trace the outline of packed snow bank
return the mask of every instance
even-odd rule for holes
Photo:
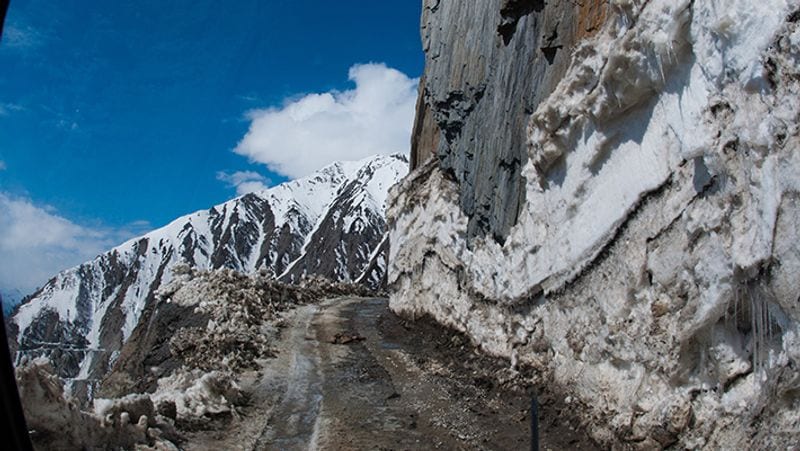
[[[179,277],[160,292],[161,302],[172,303],[186,307],[194,307],[194,313],[208,318],[203,327],[188,327],[177,330],[169,339],[170,352],[191,368],[237,372],[258,367],[260,359],[274,356],[276,350],[271,347],[283,322],[282,312],[302,304],[319,301],[327,297],[346,295],[368,295],[370,291],[362,286],[333,282],[324,278],[310,277],[291,285],[277,282],[263,275],[246,275],[229,270],[201,271],[181,267]]]
[[[274,348],[287,311],[299,305],[342,295],[366,295],[370,291],[361,285],[344,284],[317,277],[305,278],[293,285],[277,282],[267,274],[246,275],[231,270],[203,271],[177,264],[173,280],[158,291],[155,309],[147,314],[147,323],[135,331],[115,360],[115,365],[97,388],[90,412],[82,409],[82,402],[65,392],[63,379],[58,377],[50,361],[45,358],[21,361],[17,374],[23,403],[35,443],[44,449],[117,448],[168,449],[181,440],[181,433],[212,427],[236,418],[247,397],[239,383],[242,377],[252,378],[255,371],[279,350]]]
[[[213,371],[208,373],[198,370],[182,370],[166,378],[159,379],[158,388],[152,396],[153,401],[159,405],[173,403],[176,408],[176,418],[184,421],[228,413],[235,414],[234,406],[243,403],[243,393],[235,381],[235,374]]]
[[[237,415],[235,407],[244,403],[244,395],[235,381],[236,375],[230,372],[191,370],[183,369],[168,377],[159,380],[158,389],[153,394],[131,394],[118,398],[94,398],[92,411],[83,411],[71,397],[65,394],[62,382],[55,374],[50,362],[43,357],[25,364],[17,369],[16,375],[26,418],[34,445],[42,449],[144,449],[177,450],[175,443],[182,441],[175,425],[203,425],[219,415]]]
[[[218,371],[238,375],[248,370],[259,368],[263,360],[274,356],[278,350],[274,348],[277,336],[284,323],[284,314],[299,305],[321,301],[326,298],[344,295],[368,295],[370,291],[362,286],[335,282],[319,277],[304,278],[295,284],[278,283],[267,273],[248,275],[229,270],[201,271],[180,264],[176,269],[176,278],[158,291],[155,308],[147,313],[141,324],[121,350],[113,366],[96,390],[101,397],[119,397],[134,392],[151,392],[156,389],[158,380],[172,375],[182,369],[190,371],[196,369],[206,372]]]
[[[16,369],[16,377],[24,412],[34,446],[40,449],[134,449],[178,450],[173,441],[177,437],[169,420],[155,414],[150,398],[144,395],[135,395],[113,400],[98,400],[95,412],[82,411],[72,399],[64,393],[63,385],[47,359],[38,358]]]
[[[502,244],[490,237],[468,240],[468,218],[460,206],[461,186],[434,161],[416,170],[391,192],[388,213],[391,241],[388,276],[393,310],[410,315],[428,314],[469,334],[485,351],[509,357],[513,363],[529,365],[569,388],[584,406],[596,440],[608,445],[624,442],[645,448],[676,444],[688,447],[780,447],[794,443],[800,422],[796,367],[800,362],[797,339],[800,332],[798,224],[800,217],[800,164],[798,124],[800,109],[800,2],[779,0],[718,2],[652,0],[648,2],[614,1],[602,33],[575,48],[565,78],[528,119],[525,200],[518,221]]]

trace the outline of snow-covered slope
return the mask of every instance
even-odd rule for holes
[[[61,376],[79,380],[96,380],[107,372],[122,344],[130,337],[144,310],[155,302],[157,289],[172,280],[172,267],[181,262],[200,269],[228,268],[247,273],[262,272],[284,281],[298,281],[305,275],[317,275],[344,282],[363,282],[373,288],[383,279],[385,248],[381,248],[385,233],[384,209],[388,189],[407,172],[408,161],[403,156],[378,156],[355,162],[335,163],[308,177],[288,182],[261,192],[248,194],[217,206],[182,217],[162,228],[125,243],[87,263],[60,273],[16,310],[11,320],[12,333],[16,333],[19,356],[49,355]]]

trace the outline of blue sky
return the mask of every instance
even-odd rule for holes
[[[369,113],[375,124],[385,124],[357,150],[308,150],[308,165],[323,165],[329,157],[404,150],[411,119],[408,109],[424,62],[419,40],[420,1],[242,0],[231,2],[197,0],[124,2],[12,0],[0,49],[0,199],[6,213],[0,219],[0,260],[17,259],[16,267],[43,274],[79,263],[105,248],[195,210],[207,208],[254,187],[268,186],[311,170],[280,158],[302,144],[292,140],[292,127],[329,130],[320,118],[338,114],[337,123],[350,119],[359,103],[374,106]],[[57,222],[56,234],[64,232],[75,245],[62,250],[42,242],[42,232],[30,221]],[[310,108],[317,116],[313,122],[289,124],[289,133],[276,143],[268,134],[285,126],[290,108]],[[27,289],[35,282],[23,279],[21,270],[0,265],[0,290]]]

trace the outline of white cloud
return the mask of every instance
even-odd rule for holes
[[[10,23],[4,28],[2,38],[0,42],[0,47],[21,50],[26,50],[38,47],[44,42],[44,35],[39,31],[29,25],[18,23]]]
[[[64,119],[60,119],[56,124],[57,127],[62,130],[69,131],[74,131],[78,129],[79,127],[77,123],[76,122]]]
[[[76,224],[60,216],[50,207],[34,205],[30,200],[16,197],[0,192],[0,274],[0,290],[18,290],[25,294],[30,294],[60,271],[74,266],[88,260],[133,236],[140,234],[149,224],[138,222],[119,230],[100,227],[96,228],[86,227]]]
[[[12,103],[0,103],[0,116],[9,116],[12,112],[16,112],[25,111],[24,107],[20,105]]]
[[[2,160],[0,160],[0,171],[6,170],[7,168],[7,167],[6,163]]]
[[[239,196],[249,193],[267,189],[271,181],[262,175],[252,171],[238,171],[231,174],[221,171],[217,173],[217,179],[226,183],[228,186],[236,188],[237,194]]]
[[[283,107],[255,110],[247,113],[251,122],[249,130],[233,151],[257,162],[265,164],[273,171],[294,178],[306,175],[334,161],[343,160],[356,160],[376,154],[407,153],[414,115],[418,80],[410,78],[401,72],[381,64],[364,64],[351,67],[348,78],[356,84],[355,89],[311,94],[286,102]]]

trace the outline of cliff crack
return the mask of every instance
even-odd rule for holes
[[[471,113],[483,97],[486,86],[481,85],[476,88],[467,90],[470,92],[458,91],[451,91],[444,100],[433,103],[436,118],[440,129],[443,133],[448,143],[454,142],[459,135],[466,120]]]
[[[517,24],[521,18],[535,12],[540,12],[544,9],[545,3],[543,0],[505,0],[501,8],[501,21],[497,28],[497,32],[502,38],[505,46],[509,44],[516,30]]]
[[[556,41],[558,38],[558,27],[559,23],[556,23],[550,35],[543,38],[543,43],[544,45],[539,48],[543,53],[548,63],[548,64],[552,65],[554,61],[556,54],[559,49],[563,48],[563,46],[556,43]]]

